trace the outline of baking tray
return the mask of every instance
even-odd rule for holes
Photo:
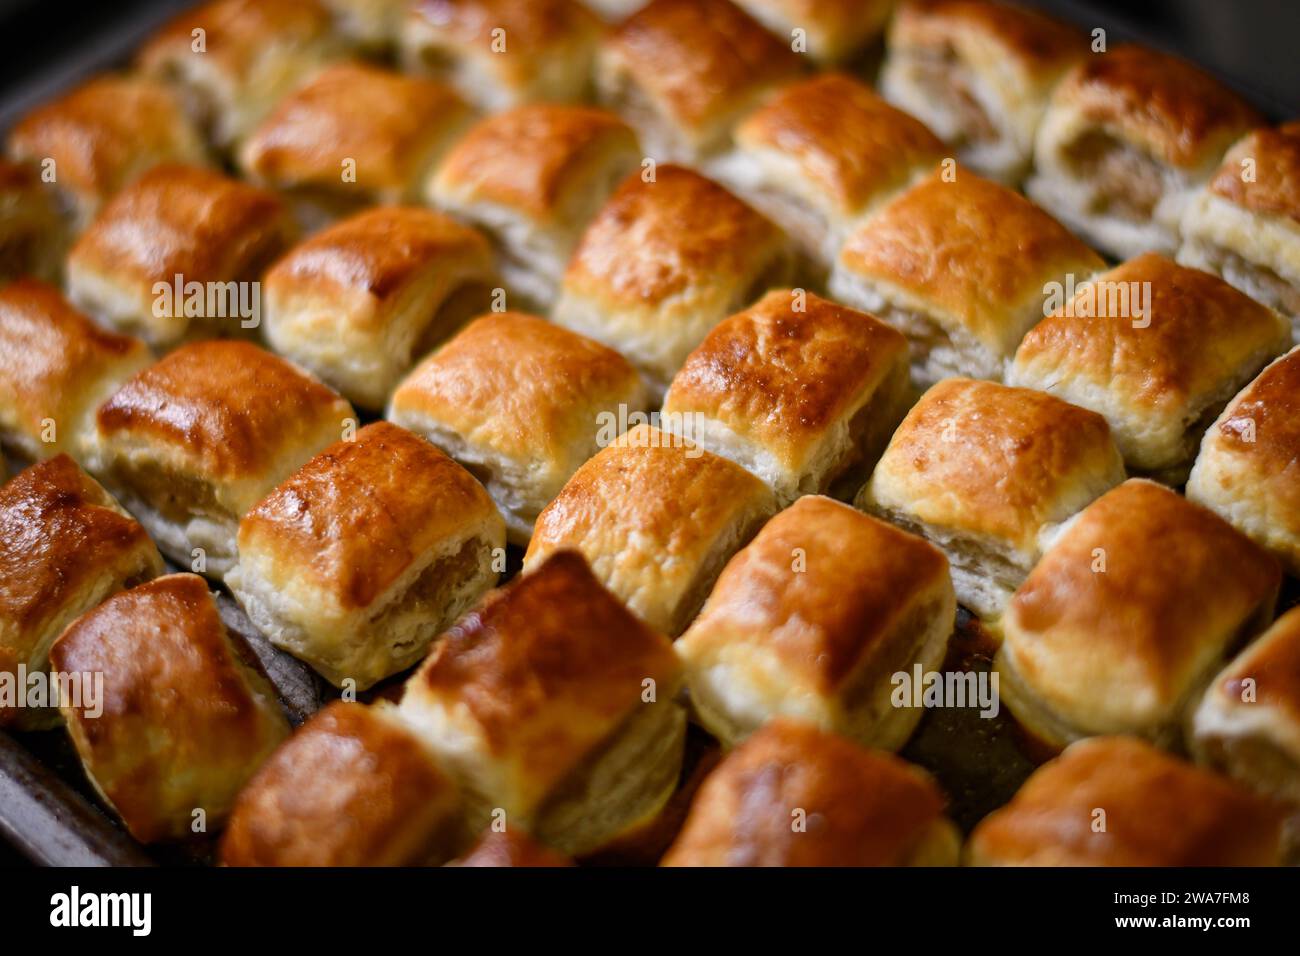
[[[0,837],[13,850],[7,858],[0,847],[0,864],[27,861],[43,865],[113,866],[204,865],[213,862],[214,840],[210,837],[146,848],[134,841],[97,798],[62,728],[46,732],[0,734]],[[1036,4],[1082,26],[1106,28],[1108,43],[1136,39],[1197,60],[1275,119],[1300,116],[1300,57],[1294,56],[1293,39],[1300,34],[1300,3],[1251,0],[1229,4],[1216,0],[1155,0],[1144,4],[1058,0]],[[142,39],[193,0],[122,0],[109,4],[51,3],[46,0],[0,0],[0,43],[14,46],[0,57],[0,134],[30,108],[88,75],[124,63]],[[1023,733],[1004,710],[992,719],[980,718],[975,708],[928,710],[901,755],[933,773],[951,800],[950,814],[964,832],[1009,798],[1049,751]],[[270,678],[292,723],[296,725],[337,694],[307,666],[268,644],[226,592],[217,598],[222,617],[243,653]],[[656,827],[634,845],[613,849],[590,861],[596,864],[652,863],[673,835],[700,780],[718,758],[716,743],[693,727],[679,790]],[[962,610],[942,670],[988,672],[995,644],[977,620]],[[405,675],[396,675],[362,697],[397,697]],[[1282,607],[1300,603],[1300,587],[1289,581]],[[516,572],[522,555],[511,547],[507,577]]]

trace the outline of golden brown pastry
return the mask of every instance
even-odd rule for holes
[[[190,113],[216,146],[226,150],[249,133],[281,97],[290,91],[324,63],[341,52],[329,10],[317,0],[210,0],[179,14],[142,46],[135,63],[146,74],[162,78],[179,91]]]
[[[988,816],[973,830],[966,854],[972,866],[1277,866],[1280,862],[1281,813],[1279,808],[1220,776],[1204,771],[1133,738],[1111,737],[1080,741],[1034,773],[1009,804]]]
[[[829,271],[843,242],[864,215],[932,170],[944,156],[944,144],[917,119],[890,106],[864,83],[845,74],[829,73],[785,86],[738,125],[733,150],[709,164],[710,172],[786,230],[821,274]]]
[[[686,439],[641,423],[626,432],[580,468],[538,518],[524,562],[525,573],[536,568],[557,551],[572,549],[584,554],[598,579],[651,627],[675,637],[691,622],[729,558],[749,541],[777,507],[772,493],[761,481],[736,464],[698,448]]]
[[[296,232],[288,209],[276,195],[203,168],[164,164],[154,167],[116,195],[72,247],[67,264],[67,289],[71,301],[106,326],[141,337],[154,347],[169,348],[190,337],[219,335],[247,335],[261,323],[259,278],[264,270],[291,242]]]
[[[0,288],[0,443],[28,459],[39,460],[66,452],[79,461],[86,461],[94,441],[94,413],[100,403],[117,390],[124,380],[153,361],[149,351],[142,341],[103,330],[66,302],[55,287],[34,279],[20,279]]]
[[[682,832],[661,862],[662,866],[950,866],[956,864],[961,840],[954,825],[943,816],[945,798],[925,772],[887,753],[864,749],[841,737],[795,721],[778,718],[731,752],[703,783]]]
[[[517,828],[510,828],[500,831],[489,828],[468,852],[448,865],[467,867],[521,867],[542,868],[568,867],[575,865],[571,859],[547,847],[541,845]]]
[[[829,280],[829,290],[833,298],[887,320],[908,335],[912,348],[913,378],[922,387],[955,375],[1000,381],[1023,336],[1042,316],[1052,287],[1082,281],[1105,267],[1101,259],[1052,218],[1018,194],[959,167],[945,165],[863,221],[845,243]]]
[[[1128,734],[1169,746],[1181,737],[1183,713],[1235,648],[1268,625],[1281,579],[1277,562],[1224,521],[1159,484],[1134,478],[1098,499],[1066,526],[1011,600],[1002,624],[1006,636],[995,660],[1003,702],[1034,735],[1057,746],[1091,735]]]
[[[417,200],[427,174],[469,122],[469,109],[447,84],[356,62],[345,62],[328,67],[282,99],[239,149],[239,167],[254,181],[284,191],[293,199],[300,221],[311,228],[375,202],[394,203]]]
[[[1128,258],[1151,250],[1173,254],[1178,248],[1178,222],[1193,190],[1210,176],[1231,143],[1262,122],[1262,117],[1236,95],[1207,74],[1183,60],[1149,48],[1126,44],[1083,58],[1055,89],[1036,136],[1033,176],[1025,184],[1029,195],[1098,248],[1117,258]]]
[[[798,75],[802,65],[789,43],[771,36],[758,22],[728,0],[653,0],[609,33],[597,58],[596,81],[600,101],[622,114],[637,130],[644,149],[659,162],[695,163],[728,147],[733,126],[777,85]]]
[[[142,522],[167,556],[180,564],[219,579],[236,560],[236,531],[243,515],[298,467],[357,424],[347,401],[283,360],[249,343],[217,340],[186,345],[131,378],[97,410],[92,468]]]
[[[556,497],[577,469],[622,430],[620,424],[647,407],[647,395],[636,370],[615,351],[542,319],[516,312],[483,315],[423,362],[396,388],[387,418],[429,439],[480,478],[506,518],[510,540],[526,546],[539,512]]]
[[[841,64],[858,59],[881,35],[893,11],[894,0],[736,0],[737,4],[784,42],[819,65]]]
[[[216,832],[246,781],[290,731],[270,681],[234,647],[205,580],[193,574],[172,574],[119,593],[69,625],[50,652],[51,667],[66,674],[103,675],[103,698],[95,708],[62,699],[59,707],[88,778],[136,839],[144,843],[183,838],[195,832]]]
[[[991,624],[1043,552],[1044,537],[1099,496],[1124,480],[1123,464],[1102,416],[1036,391],[962,379],[948,379],[932,387],[905,418],[857,500],[857,506],[932,541],[948,554],[958,600]]]
[[[29,673],[46,670],[51,645],[68,624],[115,592],[163,573],[162,558],[142,527],[65,454],[29,467],[0,487],[0,673],[17,678],[21,667]],[[48,722],[50,714],[0,706],[0,726],[14,723],[29,727]],[[19,679],[16,686],[26,689],[26,681]]]
[[[718,322],[754,301],[767,289],[787,285],[793,268],[792,246],[778,228],[724,188],[685,167],[663,165],[654,170],[654,181],[646,181],[644,172],[627,177],[586,230],[568,266],[552,321],[617,349],[638,367],[657,399],[689,354]]]
[[[415,0],[409,6],[401,29],[400,44],[403,64],[409,70],[426,72],[452,82],[464,97],[489,113],[531,101],[582,101],[589,95],[591,66],[602,29],[599,19],[575,0]]]
[[[674,700],[682,670],[669,641],[637,621],[595,578],[580,555],[562,552],[496,593],[447,632],[406,687],[400,710],[424,735],[466,794],[468,822],[476,832],[490,822],[524,829],[545,844],[574,856],[591,852],[659,812],[679,782],[686,714]]]
[[[486,232],[495,244],[499,266],[516,307],[551,308],[566,265],[584,229],[616,187],[642,160],[636,137],[630,127],[612,113],[590,107],[539,103],[520,106],[480,121],[451,149],[427,185],[427,198],[438,207]]]
[[[1231,396],[1290,344],[1290,329],[1282,318],[1209,273],[1182,267],[1158,253],[1148,253],[1079,285],[1077,292],[1027,333],[1007,374],[1009,383],[1045,391],[1105,416],[1130,471],[1178,485],[1186,479],[1202,435]]]
[[[911,400],[907,342],[901,333],[870,316],[835,304],[803,290],[772,290],[754,305],[716,325],[674,378],[663,405],[660,427],[689,438],[701,447],[738,463],[771,485],[781,503],[787,504],[800,494],[825,493],[850,498],[870,473]]]
[[[364,689],[420,660],[430,642],[496,583],[498,553],[504,554],[505,527],[495,505],[474,477],[423,439],[395,425],[381,420],[326,448],[290,476],[243,517],[238,532],[239,563],[226,574],[226,582],[255,625],[277,646],[306,661],[336,686]]]
[[[1247,787],[1293,806],[1300,805],[1300,608],[1294,608],[1278,619],[1266,633],[1245,648],[1213,681],[1189,722],[1189,744],[1199,760],[1231,776]]]
[[[444,862],[465,840],[458,789],[437,763],[432,750],[407,726],[393,706],[382,701],[373,706],[336,701],[310,719],[264,763],[236,799],[221,845],[221,863],[230,866],[318,867],[435,865]]]
[[[1291,319],[1293,335],[1300,340],[1300,120],[1272,128],[1259,128],[1233,145],[1214,174],[1189,203],[1181,221],[1182,246],[1177,256],[1180,263],[1216,273],[1240,290]]]
[[[1032,159],[1035,136],[1053,90],[1067,70],[1090,53],[1088,40],[1082,31],[1028,7],[990,0],[904,0],[894,18],[887,38],[887,54],[880,78],[881,91],[893,103],[924,121],[944,139],[971,168],[998,181],[1015,184],[1028,172]]]
[[[922,715],[921,708],[895,706],[893,675],[919,667],[927,673],[941,666],[955,619],[956,600],[945,556],[927,542],[825,497],[810,494],[776,516],[728,563],[699,616],[675,647],[685,663],[692,707],[701,722],[726,745],[733,745],[773,717],[789,716],[844,735],[863,745],[895,750],[904,744]]]
[[[202,138],[171,89],[157,79],[126,75],[100,75],[28,113],[8,134],[7,150],[13,158],[39,165],[71,214],[76,232],[88,226],[103,203],[144,171],[164,161],[200,166],[208,160]]]
[[[53,194],[42,184],[38,171],[26,165],[0,159],[0,283],[24,276],[53,280],[61,273],[61,261],[66,241],[64,226],[58,215]]]
[[[488,241],[478,232],[434,211],[415,207],[380,206],[355,215],[317,233],[287,252],[265,275],[265,335],[272,348],[316,374],[362,408],[379,409],[414,361],[490,305],[496,280]]]
[[[1297,463],[1300,459],[1300,347],[1273,362],[1232,400],[1205,434],[1186,488],[1188,498],[1206,506],[1274,554],[1292,576],[1300,578],[1300,484],[1296,480]]]

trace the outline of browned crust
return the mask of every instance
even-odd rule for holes
[[[365,608],[397,581],[419,556],[442,541],[459,537],[467,527],[478,527],[496,509],[484,489],[467,471],[428,442],[398,426],[380,420],[361,429],[351,440],[341,440],[322,451],[274,490],[242,519],[239,535],[240,549],[270,550],[280,564],[303,568],[349,609]]]
[[[695,654],[722,648],[736,640],[753,638],[782,662],[784,670],[821,694],[833,694],[890,633],[907,610],[915,606],[919,596],[945,583],[949,565],[943,553],[924,540],[823,496],[804,496],[768,522],[754,540],[728,563],[686,639]],[[797,568],[793,556],[803,559]]]
[[[875,387],[907,353],[907,341],[900,332],[867,314],[847,308],[805,292],[802,311],[795,311],[792,290],[773,290],[748,309],[717,324],[674,377],[664,410],[703,413],[776,453],[783,461],[795,460],[853,407],[864,391]]]
[[[416,277],[426,274],[432,264],[449,261],[476,261],[485,275],[491,269],[491,251],[486,239],[477,231],[433,210],[404,206],[383,206],[369,209],[318,232],[290,250],[265,274],[264,285],[281,293],[302,290],[320,294],[364,292],[381,301],[399,296]]]
[[[628,177],[617,189],[583,235],[568,267],[564,285],[568,290],[595,295],[607,303],[642,307],[662,302],[699,286],[710,286],[750,274],[756,248],[765,252],[781,237],[778,229],[768,220],[719,185],[682,166],[659,165],[655,182],[646,183],[639,172]]]
[[[64,673],[104,674],[102,714],[94,718],[66,701],[61,709],[86,769],[138,840],[145,842],[187,834],[193,808],[206,809],[211,823],[218,825],[243,782],[289,731],[269,683],[237,659],[215,602],[203,579],[193,574],[173,574],[120,593],[71,624],[50,652],[52,668]]]
[[[463,195],[470,201],[490,203],[517,209],[540,221],[556,215],[577,170],[591,157],[605,150],[619,147],[635,152],[638,142],[631,128],[617,116],[605,110],[580,106],[538,103],[518,107],[480,121],[451,149],[438,170],[438,187]]]
[[[56,617],[91,582],[133,562],[155,574],[162,571],[162,561],[142,526],[118,508],[110,495],[64,454],[29,467],[0,488],[0,620],[17,635],[36,636],[43,622]],[[0,647],[0,657],[13,656],[13,662],[26,659],[31,646]]]
[[[356,866],[424,864],[440,829],[456,809],[456,787],[439,768],[426,746],[396,722],[361,704],[336,701],[318,713],[279,748],[240,793],[221,843],[221,863],[230,866]]]
[[[469,110],[451,87],[434,80],[401,74],[369,65],[348,62],[328,67],[281,101],[241,148],[241,164],[251,175],[274,185],[299,187],[310,186],[340,192],[415,194],[420,177],[442,143],[469,118]],[[355,182],[342,179],[344,161],[355,162]]]
[[[808,177],[832,194],[838,207],[848,214],[859,212],[883,190],[902,186],[914,170],[939,163],[945,154],[945,146],[922,122],[889,105],[866,85],[845,74],[831,73],[786,86],[741,124],[736,131],[737,142],[745,149],[770,149],[795,159]]]
[[[1079,742],[1033,774],[1009,804],[984,819],[972,833],[970,849],[974,862],[997,865],[1150,866],[1227,866],[1278,865],[1281,809],[1226,779],[1195,767],[1132,738],[1110,737]],[[1105,812],[1104,829],[1096,829],[1099,809]]]
[[[562,854],[538,843],[518,828],[508,828],[505,832],[486,831],[469,851],[454,863],[460,867],[569,867],[575,865],[573,860]]]
[[[772,36],[747,14],[726,0],[654,0],[620,24],[606,41],[606,55],[616,60],[653,99],[663,104],[677,123],[699,129],[736,109],[758,90],[784,77],[796,75],[802,65],[788,44]]]
[[[1071,62],[1087,54],[1089,47],[1086,35],[1074,26],[1028,7],[986,0],[906,0],[897,10],[890,35],[890,48],[946,48],[964,33],[975,32],[1000,46],[1019,68],[1035,78],[1047,78],[1059,73]]]
[[[1211,181],[1209,188],[1215,194],[1252,211],[1286,217],[1300,224],[1300,122],[1291,122],[1278,127],[1255,130],[1231,149]],[[1254,179],[1248,182],[1243,177],[1242,161],[1246,159],[1254,160]]]
[[[666,866],[883,866],[904,864],[929,829],[943,819],[944,797],[924,772],[889,754],[863,749],[840,737],[785,719],[773,720],[729,754],[702,784],[681,834],[661,863]],[[807,821],[805,832],[795,827],[799,810]]]
[[[265,350],[241,341],[213,340],[183,346],[137,374],[100,407],[96,417],[101,438],[109,441],[129,436],[170,446],[197,463],[209,478],[240,478],[267,471],[297,435],[317,429],[324,418],[338,419],[340,430],[352,413],[347,403],[331,390]]]
[[[1261,125],[1264,117],[1218,81],[1185,60],[1138,45],[1118,45],[1104,54],[1093,55],[1080,62],[1057,90],[1053,101],[1075,107],[1092,123],[1118,128],[1125,136],[1138,141],[1161,160],[1176,167],[1196,168],[1217,159],[1228,144],[1253,127]]]

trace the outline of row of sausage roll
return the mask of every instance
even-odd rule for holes
[[[99,712],[75,698],[58,703],[92,783],[140,840],[186,837],[201,810],[205,828],[229,823],[220,852],[227,863],[292,865],[444,862],[484,832],[491,834],[473,854],[497,863],[558,862],[549,848],[579,858],[650,832],[680,782],[686,715],[678,694],[685,685],[695,717],[733,749],[702,785],[665,864],[951,864],[961,846],[937,788],[919,771],[888,755],[908,738],[920,709],[890,706],[891,672],[941,661],[956,606],[945,557],[929,543],[827,498],[807,495],[766,525],[728,564],[702,613],[676,647],[628,611],[578,554],[560,549],[459,618],[406,683],[399,705],[334,703],[292,736],[266,678],[227,633],[207,584],[195,574],[166,575],[144,531],[66,457],[60,456],[28,469],[0,489],[7,641],[40,643],[57,673],[105,675]],[[966,851],[970,862],[1222,865],[1279,861],[1286,804],[1296,798],[1300,611],[1285,615],[1198,692],[1231,648],[1266,628],[1276,587],[1277,566],[1219,519],[1158,485],[1137,479],[1103,496],[1068,527],[1014,599],[998,666],[1014,712],[1035,734],[1068,747],[977,829]],[[283,561],[319,587],[329,574],[374,586],[371,561],[413,534],[382,526],[315,561],[285,550]],[[1239,785],[1156,751],[1138,736],[1167,745],[1183,719],[1197,759],[1241,781]],[[268,500],[300,494],[340,450],[320,456]],[[386,490],[373,471],[338,475],[334,484],[363,497]],[[1150,572],[1168,548],[1182,556],[1178,576]],[[317,530],[332,519],[319,507],[297,523]],[[1196,805],[1194,819],[1165,810]]]

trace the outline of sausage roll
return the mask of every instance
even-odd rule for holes
[[[1190,745],[1199,760],[1234,777],[1246,786],[1294,806],[1300,805],[1300,608],[1294,608],[1280,618],[1265,634],[1245,648],[1214,680],[1190,720]]]
[[[1084,736],[1120,733],[1143,737],[1166,746],[1177,742],[1187,706],[1234,649],[1270,622],[1281,577],[1276,561],[1221,519],[1163,486],[1143,479],[1132,479],[1097,500],[1064,529],[1010,602],[1003,623],[1005,639],[995,659],[1003,700],[1028,731],[1058,747]]]
[[[984,175],[1014,185],[1030,170],[1035,136],[1053,90],[1064,74],[1090,51],[1083,32],[1035,10],[993,0],[905,0],[894,19],[887,40],[887,54],[880,78],[881,91],[890,101],[924,121],[955,149],[963,162]]]
[[[568,857],[540,844],[517,828],[512,829],[508,827],[502,831],[488,829],[469,851],[449,865],[464,867],[509,867],[552,868],[573,866],[574,862]]]
[[[389,419],[429,439],[479,477],[505,516],[511,542],[526,546],[540,511],[553,500],[578,468],[621,431],[619,422],[647,408],[645,389],[635,369],[615,351],[539,318],[519,313],[500,313],[479,317],[444,347],[423,361],[396,390],[388,411]]]
[[[292,240],[296,231],[288,208],[273,194],[204,168],[159,164],[116,195],[72,247],[67,264],[67,289],[72,301],[108,327],[140,336],[155,347],[170,347],[190,337],[243,334],[260,324],[260,290],[257,282],[265,268]]]
[[[1296,468],[1300,458],[1300,347],[1276,360],[1230,402],[1205,435],[1186,487],[1187,497],[1211,509],[1275,555],[1292,577],[1300,578],[1300,484],[1296,480]]]
[[[362,690],[420,660],[429,643],[496,582],[495,552],[505,547],[505,528],[496,507],[474,477],[419,436],[382,420],[364,427],[351,438],[334,443],[300,468],[243,517],[238,532],[239,563],[226,574],[226,582],[255,625],[277,646],[306,661],[333,684]]]
[[[1177,257],[1184,264],[1212,271],[1264,304],[1289,317],[1295,337],[1300,340],[1300,120],[1274,128],[1258,129],[1234,145],[1204,188],[1190,201],[1181,221],[1182,246]]]
[[[54,644],[50,654],[51,667],[64,674],[103,675],[102,700],[60,700],[60,710],[88,778],[136,839],[148,843],[219,829],[244,784],[290,731],[272,686],[246,650],[235,647],[204,579],[192,574],[172,574],[121,592],[73,622]]]
[[[1252,108],[1213,78],[1181,59],[1144,47],[1123,44],[1101,54],[1091,55],[1076,65],[1054,91],[1037,133],[1033,174],[1026,184],[1027,193],[1098,248],[1120,259],[1151,250],[1173,254],[1178,246],[1178,221],[1192,191],[1209,177],[1230,145],[1263,120]]]
[[[769,35],[759,23],[727,0],[653,0],[622,23],[605,39],[597,59],[596,84],[601,101],[618,111],[635,127],[648,154],[659,161],[695,163],[728,147],[734,125],[777,85],[798,75],[802,64],[789,43]]]
[[[712,173],[780,225],[799,243],[801,250],[821,275],[830,271],[838,251],[853,227],[865,214],[930,171],[944,156],[944,145],[921,122],[889,105],[862,82],[843,74],[833,73],[794,83],[776,93],[736,128],[734,150],[709,164]]]
[[[53,194],[44,187],[36,170],[24,164],[13,163],[0,158],[0,283],[24,276],[54,280],[61,272],[61,261],[67,239],[64,226],[58,214]]]
[[[431,748],[407,726],[393,706],[382,701],[373,706],[336,701],[312,717],[264,763],[236,799],[220,848],[221,863],[230,866],[329,867],[437,865],[448,860],[466,841],[457,786],[439,766]]]
[[[734,0],[737,4],[784,42],[800,53],[807,54],[816,65],[827,66],[859,60],[881,35],[893,11],[894,0]]]
[[[362,408],[379,409],[415,359],[456,331],[466,320],[490,307],[495,278],[490,247],[481,234],[431,210],[413,207],[375,207],[317,233],[289,251],[265,274],[266,338],[273,349],[316,374]]]
[[[131,378],[97,410],[92,468],[142,522],[170,559],[220,579],[235,561],[238,524],[245,513],[297,468],[356,424],[351,407],[340,396],[279,358],[247,342],[218,340],[187,344]]]
[[[1290,345],[1290,327],[1283,318],[1207,272],[1181,267],[1158,253],[1147,253],[1080,285],[1074,296],[1036,325],[1022,340],[1007,378],[1013,384],[1043,390],[1105,416],[1129,470],[1177,485],[1186,479],[1202,435],[1233,394]]]
[[[683,830],[660,864],[664,866],[792,867],[861,866],[951,866],[957,863],[960,845],[958,830],[944,815],[945,797],[926,772],[887,753],[864,749],[843,738],[802,722],[780,719],[767,725],[730,753],[705,780],[693,802]]]
[[[967,846],[968,863],[979,866],[1076,866],[1142,867],[1279,866],[1282,814],[1278,807],[1231,782],[1132,738],[1108,737],[1077,742],[1033,774],[1009,804],[989,815],[976,827]]]
[[[144,171],[162,162],[202,165],[207,161],[206,151],[200,135],[171,89],[158,80],[146,77],[106,75],[91,80],[28,114],[10,131],[6,146],[11,157],[36,164],[47,164],[54,187],[78,232],[88,226],[104,202]]]
[[[765,481],[785,505],[801,494],[825,492],[848,498],[861,486],[907,409],[911,396],[906,339],[896,330],[872,317],[799,290],[774,290],[746,310],[723,321],[712,330],[675,376],[664,402],[661,427],[689,437],[702,448],[737,462]]]
[[[659,812],[678,783],[684,744],[686,714],[674,700],[682,671],[668,639],[643,625],[600,585],[579,555],[564,552],[494,594],[447,633],[406,686],[401,712],[419,727],[466,794],[468,821],[475,832],[493,820],[524,829],[543,843],[576,857],[594,850]]]
[[[177,16],[145,43],[137,57],[137,66],[146,74],[160,77],[178,89],[190,114],[219,149],[227,149],[248,134],[279,99],[341,50],[334,35],[331,13],[317,0],[210,0]]]
[[[658,400],[687,356],[718,322],[754,301],[765,289],[788,285],[794,268],[791,244],[777,227],[722,187],[686,168],[667,165],[656,168],[653,182],[635,173],[621,184],[585,232],[569,264],[552,320],[617,349],[639,368]]]
[[[401,27],[400,45],[403,64],[410,70],[432,74],[450,81],[466,98],[485,111],[493,112],[531,101],[581,101],[589,97],[591,69],[602,30],[600,20],[576,0],[414,0]]]
[[[1104,262],[1056,221],[1018,194],[957,167],[943,167],[866,219],[846,241],[828,283],[832,297],[883,318],[906,333],[911,344],[913,376],[921,387],[955,375],[1000,381],[1023,335],[1043,316],[1050,288],[1103,270]]]
[[[857,506],[934,542],[950,559],[958,600],[991,624],[1041,555],[1045,536],[1096,498],[1125,479],[1122,461],[1102,416],[1038,392],[971,380],[950,379],[933,386],[907,415],[857,499]]]
[[[374,66],[346,61],[327,68],[281,100],[239,149],[240,168],[255,182],[282,190],[293,199],[299,220],[309,229],[375,202],[393,203],[416,200],[428,172],[469,122],[469,109],[449,86],[433,80],[408,76]]]
[[[928,672],[941,666],[956,615],[956,601],[945,555],[927,542],[823,496],[805,496],[775,517],[726,566],[701,613],[675,647],[685,663],[692,708],[706,728],[729,747],[778,715],[803,720],[870,746],[893,750],[903,746],[921,717],[921,708],[894,706],[892,674],[918,667]]]
[[[143,528],[65,454],[26,469],[0,488],[0,672],[12,676],[23,689],[28,682],[19,676],[20,667],[31,673],[46,670],[51,645],[69,623],[117,591],[152,578],[164,571],[161,556]],[[0,727],[12,723],[31,728],[47,721],[51,714],[0,706]]]
[[[40,460],[65,452],[84,462],[94,443],[94,414],[100,403],[111,395],[125,380],[153,360],[148,348],[139,340],[105,331],[67,303],[55,287],[34,279],[20,279],[0,288],[0,443],[30,460]]]
[[[697,612],[729,558],[749,541],[777,507],[772,493],[761,481],[736,464],[698,448],[685,439],[639,423],[581,467],[539,517],[523,564],[526,572],[538,567],[557,550],[574,549],[584,554],[599,580],[653,628],[673,636],[681,633]]]
[[[501,272],[511,292],[521,297],[514,305],[540,309],[551,308],[567,263],[582,232],[619,183],[638,166],[641,156],[634,132],[613,114],[593,108],[550,104],[528,104],[480,121],[451,149],[428,184],[427,198],[438,207],[483,230],[493,240]]]

